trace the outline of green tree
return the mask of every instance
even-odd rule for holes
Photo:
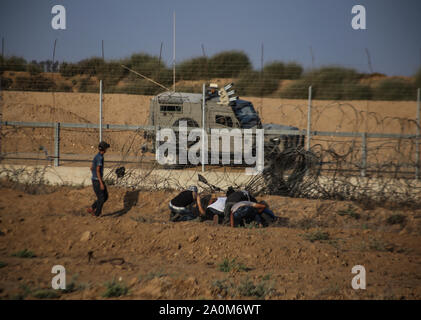
[[[181,62],[177,67],[177,72],[179,79],[184,80],[196,80],[207,79],[209,76],[209,69],[208,71],[209,63],[207,57],[197,57]]]
[[[285,65],[283,62],[279,61],[275,61],[268,64],[265,64],[263,71],[264,75],[269,78],[276,79],[280,80],[285,78]]]
[[[406,80],[400,79],[383,79],[373,90],[373,99],[378,100],[416,100],[416,88],[414,84]]]
[[[291,80],[300,78],[303,72],[303,70],[302,66],[297,63],[293,62],[289,62],[291,63],[287,63],[284,68],[284,79],[291,79]]]
[[[43,71],[36,61],[34,60],[30,62],[32,63],[27,64],[27,70],[30,74],[31,75],[36,75],[42,72]]]
[[[13,71],[26,71],[26,69],[27,61],[23,58],[15,56],[12,56],[8,58],[5,58],[4,64],[5,68],[4,70]]]
[[[268,74],[263,73],[263,77],[260,72],[251,70],[247,71],[243,71],[240,75],[235,85],[236,90],[239,95],[248,96],[264,96],[269,95],[277,90],[279,84],[279,80],[273,78]]]
[[[251,70],[251,63],[248,57],[245,53],[241,51],[226,51],[219,53],[215,55],[210,58],[209,63],[210,77],[215,77],[226,78],[235,77],[239,75],[243,71]]]

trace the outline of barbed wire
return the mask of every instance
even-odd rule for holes
[[[418,165],[415,160],[416,139],[393,138],[395,139],[375,138],[367,139],[366,156],[366,163],[363,165],[362,144],[361,138],[346,138],[313,136],[310,152],[301,147],[289,148],[279,153],[266,154],[265,172],[261,175],[239,179],[235,173],[244,169],[225,165],[207,166],[205,174],[214,184],[225,188],[231,185],[237,188],[245,188],[256,194],[266,193],[294,197],[331,199],[359,201],[366,205],[377,204],[396,206],[401,205],[420,206],[421,184],[413,178]],[[155,190],[186,187],[187,181],[197,181],[197,174],[202,172],[200,167],[189,166],[183,170],[168,170],[154,161],[154,155],[142,151],[142,145],[147,142],[142,131],[126,132],[122,130],[104,130],[104,135],[113,147],[109,154],[117,158],[106,177],[109,183],[134,188],[146,188]],[[385,132],[393,126],[398,133],[415,132],[416,122],[410,118],[383,116],[374,112],[363,112],[350,103],[336,102],[313,107],[312,125],[316,128],[324,126],[323,122],[333,114],[338,115],[333,125],[337,131],[358,131],[369,118],[375,126],[370,126],[371,132]],[[45,128],[23,128],[4,126],[2,130],[3,154],[30,152],[36,153],[40,163],[47,160],[43,147],[47,149],[49,156],[53,155],[53,130]],[[98,137],[95,129],[78,129],[62,128],[61,147],[67,154],[91,154],[95,152]],[[290,114],[293,109],[296,116],[296,122],[304,124],[306,120],[306,104],[281,104],[272,110],[279,114],[281,118]],[[123,165],[127,166],[126,176],[118,179],[113,171]],[[60,121],[60,116],[65,114],[64,110],[57,109],[56,120]],[[70,113],[65,115],[81,119],[78,115]],[[207,192],[212,191],[202,186]]]

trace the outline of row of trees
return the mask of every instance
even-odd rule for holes
[[[307,72],[303,72],[302,66],[294,62],[286,63],[279,61],[275,61],[265,64],[262,70],[255,70],[246,54],[241,51],[225,51],[209,57],[197,57],[183,61],[176,66],[176,81],[203,80],[207,81],[217,78],[233,79],[236,84],[236,90],[240,95],[259,96],[273,95],[279,88],[280,80],[295,80],[284,82],[279,94],[283,98],[306,98],[308,86],[312,86],[313,97],[317,99],[370,99],[393,100],[413,100],[416,87],[421,87],[421,68],[415,76],[415,81],[396,78],[386,78],[373,85],[363,80],[372,76],[360,73],[355,70],[341,67],[325,67]],[[161,88],[121,67],[124,65],[158,82],[167,87],[171,87],[173,80],[172,68],[168,66],[158,57],[143,53],[139,53],[123,59],[107,61],[97,57],[85,59],[76,63],[44,61],[39,62],[35,61],[28,62],[20,57],[0,57],[0,74],[4,71],[28,71],[31,76],[18,76],[15,81],[2,77],[2,87],[23,90],[49,90],[70,91],[74,89],[80,92],[96,92],[98,88],[98,79],[102,79],[105,92],[116,93],[153,94],[160,92]],[[43,77],[42,72],[59,72],[66,81],[72,84],[57,84],[49,78]],[[200,91],[200,86],[183,88],[192,91]]]
[[[38,74],[44,72],[58,72],[60,63],[57,61],[53,62],[52,60],[39,61],[33,60],[28,62],[23,58],[14,56],[8,57],[4,57],[0,55],[0,74],[4,71],[28,71],[32,75]]]
[[[307,87],[312,86],[312,97],[316,99],[343,100],[416,100],[416,88],[421,86],[421,68],[417,73],[414,81],[398,78],[385,78],[376,82],[374,85],[362,84],[364,79],[370,77],[370,75],[359,73],[352,69],[337,67],[324,67],[304,74],[300,79],[288,85],[282,89],[280,95],[282,98],[301,99],[305,99],[308,95]]]

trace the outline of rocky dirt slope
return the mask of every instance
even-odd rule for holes
[[[168,222],[167,202],[176,193],[172,191],[148,192],[110,187],[110,198],[101,218],[86,215],[85,209],[94,198],[91,188],[58,188],[42,194],[30,194],[6,185],[0,191],[0,299],[37,298],[82,299],[103,299],[105,294],[120,293],[122,299],[212,299],[230,298],[303,299],[421,299],[421,210],[403,209],[363,208],[354,203],[335,201],[297,199],[269,196],[263,198],[282,219],[278,225],[267,228],[230,228],[197,221],[176,223]],[[66,268],[68,293],[50,291],[53,265],[62,265]],[[367,289],[355,291],[351,288],[352,268],[356,265],[363,265],[367,273]]]

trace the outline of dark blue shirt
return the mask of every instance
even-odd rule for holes
[[[101,179],[103,176],[104,158],[102,154],[100,153],[98,153],[94,158],[92,162],[92,180],[98,180],[97,174],[96,170],[97,166],[100,166],[100,173]]]

